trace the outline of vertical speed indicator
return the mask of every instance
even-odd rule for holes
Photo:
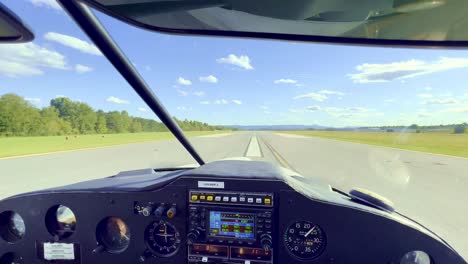
[[[306,259],[308,260],[316,258],[323,252],[326,246],[326,236],[323,230],[317,225],[307,221],[298,221],[288,226],[283,236],[285,245],[288,250],[292,255],[301,259]]]

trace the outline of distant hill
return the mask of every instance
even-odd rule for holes
[[[313,129],[320,130],[327,129],[328,127],[317,125],[227,125],[223,127],[225,127],[238,129],[243,130],[308,130]]]

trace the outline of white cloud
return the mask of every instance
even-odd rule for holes
[[[102,56],[102,54],[98,48],[94,45],[78,38],[67,35],[54,32],[49,32],[44,35],[44,38],[50,41],[53,41],[63,45],[77,50],[84,53],[100,56]]]
[[[25,100],[30,102],[34,104],[38,104],[42,101],[41,100],[40,98],[24,98]]]
[[[79,64],[76,64],[75,67],[75,71],[78,73],[84,73],[92,71],[94,69],[91,67]]]
[[[218,63],[225,64],[229,64],[237,66],[243,68],[247,70],[252,70],[254,69],[252,65],[251,64],[250,59],[248,56],[244,55],[237,56],[233,54],[230,54],[226,57],[220,58],[216,60]]]
[[[129,104],[130,102],[126,100],[120,99],[116,97],[112,96],[110,96],[110,97],[106,99],[106,101],[118,104]]]
[[[203,91],[197,91],[192,94],[199,97],[200,97],[205,95],[205,92]]]
[[[224,99],[217,99],[219,100],[215,100],[214,103],[215,104],[221,104],[226,105],[224,104],[229,104],[229,101]]]
[[[355,112],[369,112],[370,110],[370,109],[362,107],[347,107],[349,108],[344,108],[345,110]]]
[[[446,109],[441,112],[463,113],[468,112],[468,105],[463,105],[465,106],[450,108]]]
[[[385,64],[371,64],[367,63],[356,66],[358,73],[348,74],[348,75],[354,82],[359,83],[381,82],[385,82],[404,79],[432,73],[454,69],[467,68],[468,66],[468,58],[449,58],[443,57],[436,61],[428,62],[420,60],[414,60],[414,59],[406,61],[396,62]]]
[[[190,94],[186,91],[182,90],[177,90],[177,93],[181,96],[186,96]]]
[[[180,111],[188,111],[193,109],[190,107],[181,106],[177,106],[176,109]]]
[[[192,84],[192,82],[190,80],[186,79],[182,78],[184,77],[179,77],[177,80],[177,82],[178,84],[188,86]]]
[[[296,83],[295,86],[298,87],[302,87],[306,85],[300,83]]]
[[[367,108],[361,107],[342,107],[344,108],[336,107],[323,107],[315,105],[314,106],[310,106],[305,109],[308,111],[322,111],[328,113],[340,113],[344,112],[357,113],[363,113],[372,112],[373,110]]]
[[[338,95],[342,96],[346,94],[345,93],[337,91],[327,90],[322,90],[318,92],[321,94],[334,95]]]
[[[298,99],[309,98],[316,101],[322,102],[328,99],[329,98],[325,95],[317,93],[307,93],[309,94],[305,94],[294,97],[294,99]]]
[[[293,113],[302,113],[306,112],[306,109],[300,109],[292,108],[287,110],[290,112]]]
[[[299,81],[292,79],[282,79],[284,78],[276,80],[273,82],[276,84],[295,84]]]
[[[444,99],[438,99],[428,100],[422,103],[424,105],[449,105],[458,104],[459,102],[459,101],[453,98],[448,98]]]
[[[302,109],[289,109],[289,112],[294,113],[305,113],[309,112],[313,113],[320,112],[324,113],[335,118],[341,119],[364,120],[370,117],[375,117],[382,116],[385,114],[372,109],[361,107],[324,107],[316,105],[312,105]]]
[[[27,76],[40,75],[44,74],[43,68],[48,68],[64,70],[69,70],[65,56],[55,51],[45,48],[33,43],[26,43],[22,44],[4,44],[0,45],[0,74],[8,77]]]
[[[419,112],[418,111],[417,116],[421,118],[425,118],[432,117],[433,115],[433,114],[428,112],[422,111],[423,112]]]
[[[269,106],[268,106],[263,105],[259,107],[264,110],[268,110],[269,108]]]
[[[381,112],[380,112],[372,111],[374,112],[364,113],[360,113],[346,112],[332,113],[328,113],[332,116],[337,118],[354,119],[363,119],[367,118],[372,117],[384,116],[385,114]]]
[[[445,92],[447,93],[439,94],[440,97],[451,97],[454,95],[450,92]]]
[[[425,98],[425,99],[429,98],[433,98],[433,95],[431,94],[425,93],[420,94],[416,95],[421,98]]]
[[[50,8],[58,10],[59,10],[63,9],[61,7],[56,0],[30,0],[31,3],[36,6]]]
[[[218,79],[214,76],[212,75],[208,75],[210,76],[203,76],[199,77],[199,79],[201,82],[214,83],[218,83]]]
[[[429,86],[427,86],[423,88],[425,89],[423,90],[430,91],[433,89],[433,88]]]
[[[138,111],[143,112],[148,112],[148,109],[144,107],[140,107],[139,106]]]
[[[330,114],[330,115],[337,118],[344,118],[348,119],[353,117],[354,115],[351,113],[334,113]]]
[[[393,103],[397,101],[394,99],[385,99],[384,102],[387,103]]]
[[[306,108],[308,111],[319,111],[323,109],[319,106],[310,106]]]
[[[218,105],[227,105],[233,103],[231,104],[241,105],[242,103],[242,101],[238,100],[234,100],[220,99],[216,99],[218,100],[208,101],[200,101],[200,104],[207,105],[213,104]]]

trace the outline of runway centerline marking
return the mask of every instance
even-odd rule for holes
[[[259,143],[256,135],[253,135],[250,140],[247,150],[245,154],[246,157],[262,157],[262,155]]]

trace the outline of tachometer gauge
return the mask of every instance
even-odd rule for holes
[[[299,221],[292,224],[285,230],[284,237],[284,242],[286,247],[291,254],[301,259],[305,259],[309,260],[318,257],[322,253],[326,246],[326,236],[323,230],[317,225],[307,221]]]
[[[148,247],[154,254],[160,257],[168,257],[174,255],[178,250],[181,242],[180,235],[176,228],[171,224],[162,220],[160,221],[156,221],[151,224],[146,228],[145,235],[145,240]]]
[[[108,217],[100,222],[97,228],[97,238],[100,243],[105,249],[107,251],[114,254],[120,253],[124,251],[128,248],[130,241],[131,234],[130,230],[126,224],[121,218],[115,217]]]

